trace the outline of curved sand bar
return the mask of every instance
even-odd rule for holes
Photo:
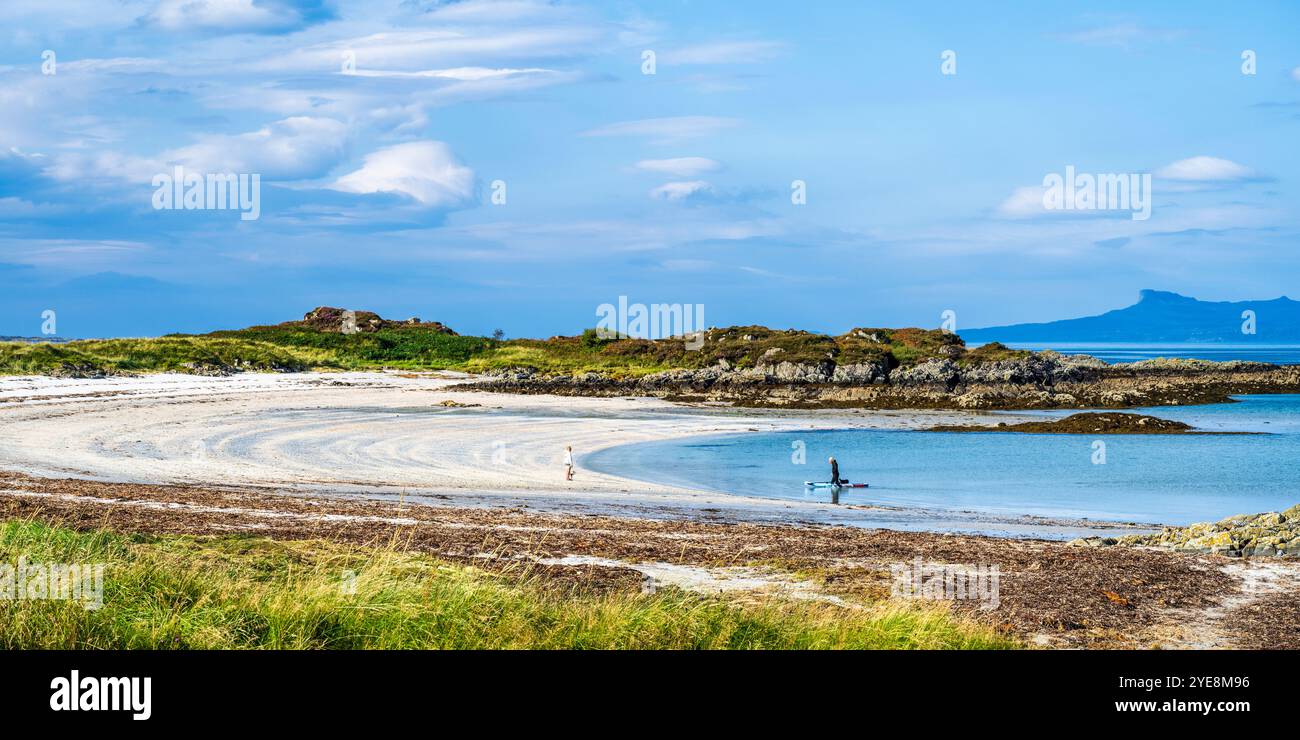
[[[267,487],[290,494],[395,497],[440,506],[522,506],[545,511],[661,517],[685,516],[769,522],[841,524],[1058,537],[1098,532],[1099,523],[1055,522],[1026,518],[1000,518],[971,513],[777,500],[686,489],[622,479],[581,469],[581,455],[610,446],[689,435],[836,428],[918,428],[972,420],[975,414],[951,412],[775,412],[688,407],[648,398],[585,398],[482,393],[447,390],[465,376],[382,373],[311,373],[290,375],[252,374],[213,378],[169,374],[87,380],[0,376],[0,468],[49,477],[81,477],[112,481]],[[580,463],[575,482],[564,482],[561,463],[565,444],[572,445]]]

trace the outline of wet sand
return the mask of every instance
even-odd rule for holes
[[[399,497],[432,505],[529,507],[540,511],[658,517],[696,517],[707,514],[745,522],[833,524],[1057,538],[1135,531],[1125,524],[991,515],[983,513],[748,497],[633,481],[580,469],[573,483],[563,481],[561,461],[567,443],[581,456],[609,446],[694,435],[838,428],[923,429],[943,424],[970,424],[991,418],[971,411],[771,411],[684,406],[649,398],[584,398],[448,391],[465,376],[382,373],[308,373],[288,375],[249,374],[218,378],[172,375],[98,379],[0,378],[0,468],[49,477],[81,477],[100,481],[200,485],[239,485],[326,496]]]
[[[1300,602],[1300,563],[1280,560],[1242,560],[1131,548],[1081,548],[1047,539],[1125,530],[1118,524],[990,517],[964,513],[751,498],[642,483],[580,470],[576,481],[565,483],[560,462],[565,443],[586,452],[614,445],[687,435],[834,428],[920,429],[950,423],[981,423],[975,412],[784,412],[685,407],[651,399],[521,396],[446,390],[462,378],[370,373],[206,377],[170,376],[90,380],[0,377],[0,507],[5,518],[32,517],[76,527],[150,533],[237,534],[408,547],[493,568],[528,561],[564,587],[623,589],[672,586],[708,593],[731,591],[844,603],[890,596],[890,566],[923,558],[927,563],[998,566],[1002,572],[1000,604],[988,612],[972,602],[953,601],[950,608],[1037,645],[1108,647],[1300,647],[1300,611],[1278,606]],[[1014,538],[956,534],[964,530],[994,531]]]
[[[977,600],[944,601],[959,616],[990,624],[1032,646],[1131,648],[1300,648],[1300,611],[1288,606],[1300,602],[1300,563],[1275,559],[1236,559],[1132,548],[1088,548],[1047,541],[842,527],[737,523],[709,514],[687,520],[542,513],[523,508],[467,508],[267,492],[259,488],[213,488],[106,483],[0,473],[0,519],[32,518],[77,528],[153,534],[238,535],[287,540],[321,540],[419,551],[505,573],[526,571],[561,588],[593,592],[634,592],[667,587],[732,598],[814,599],[849,608],[891,597],[892,567],[922,561],[964,568],[996,566],[1000,572],[996,606]]]

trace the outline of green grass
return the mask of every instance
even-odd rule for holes
[[[171,336],[162,338],[132,339],[84,340],[60,344],[42,343],[0,343],[0,374],[43,374],[69,367],[117,372],[149,372],[186,371],[186,364],[239,366],[249,370],[301,370],[335,365],[334,358],[328,353],[261,342],[209,337]]]
[[[962,356],[960,362],[965,365],[1004,361],[1017,360],[1030,356],[1032,352],[1025,350],[1013,350],[998,342],[990,342],[967,352]]]
[[[383,367],[418,369],[443,369],[461,366],[472,357],[496,347],[499,343],[488,338],[449,335],[427,327],[409,326],[382,329],[376,332],[347,335],[335,332],[324,332],[301,326],[265,326],[231,331],[218,331],[203,337],[219,338],[320,352],[329,357],[336,366],[352,369]]]
[[[697,369],[724,362],[737,369],[784,362],[811,364],[832,360],[840,364],[877,363],[891,370],[938,357],[982,361],[1007,357],[1011,350],[967,352],[959,336],[937,330],[907,329],[856,329],[837,337],[802,331],[745,326],[708,330],[703,346],[689,351],[682,340],[599,339],[593,329],[574,337],[502,340],[446,334],[429,325],[388,324],[376,331],[349,334],[320,330],[303,321],[199,335],[171,335],[159,338],[86,340],[64,343],[0,343],[0,374],[43,374],[72,371],[113,373],[162,372],[193,372],[215,367],[269,371],[394,369],[483,371],[525,366],[545,374],[603,373],[620,379],[673,369]]]
[[[21,555],[31,563],[106,563],[103,607],[91,611],[76,603],[48,600],[0,601],[0,647],[8,649],[119,649],[123,648],[246,649],[436,648],[447,649],[635,649],[1008,648],[1017,646],[988,628],[955,620],[943,609],[885,602],[854,609],[827,604],[770,600],[746,604],[664,588],[655,594],[596,594],[553,586],[526,572],[494,574],[392,547],[358,548],[317,541],[283,542],[247,537],[130,536],[103,532],[80,532],[28,520],[0,524],[0,563],[16,564]],[[346,571],[355,572],[355,591],[342,589]]]

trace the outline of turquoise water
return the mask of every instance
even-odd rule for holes
[[[611,448],[584,457],[581,464],[598,471],[647,481],[739,494],[798,500],[831,500],[828,491],[806,492],[802,481],[829,479],[828,455],[838,458],[843,478],[871,483],[867,490],[844,489],[838,503],[877,504],[1020,515],[1182,524],[1217,519],[1237,513],[1279,510],[1300,502],[1300,395],[1241,396],[1238,404],[1149,409],[1144,412],[1218,431],[1268,432],[1254,435],[1131,436],[1041,435],[849,430],[731,435],[647,443]],[[1095,439],[1105,443],[1105,464],[1093,464]],[[805,452],[806,464],[796,463],[800,444]]]
[[[1300,346],[1253,344],[1249,345],[1178,343],[1152,344],[1117,343],[1025,343],[1007,342],[1008,346],[1018,349],[1039,350],[1052,349],[1068,355],[1077,354],[1091,355],[1109,363],[1130,362],[1160,357],[1197,359],[1217,361],[1242,360],[1280,364],[1300,364]]]

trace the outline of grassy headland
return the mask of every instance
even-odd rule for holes
[[[555,585],[521,565],[517,571],[490,572],[390,546],[352,546],[318,540],[284,541],[244,536],[127,535],[103,531],[78,531],[27,519],[0,523],[0,563],[104,563],[103,605],[93,610],[73,601],[35,600],[0,601],[0,647],[7,649],[243,649],[402,648],[419,649],[641,649],[1010,648],[1018,644],[989,628],[958,620],[943,609],[883,602],[858,608],[776,599],[741,601],[665,588],[653,594]]]
[[[170,335],[159,338],[84,340],[61,343],[0,343],[0,374],[108,374],[150,372],[209,372],[225,370],[277,371],[395,369],[483,371],[525,366],[543,374],[603,373],[618,378],[631,378],[668,370],[705,368],[723,361],[736,368],[751,368],[763,361],[814,363],[831,360],[838,364],[875,363],[891,369],[912,366],[930,359],[951,359],[963,364],[1009,359],[1029,354],[992,344],[968,351],[959,336],[937,330],[907,329],[856,329],[839,336],[753,326],[709,330],[701,350],[688,350],[683,340],[603,339],[593,329],[576,336],[505,340],[457,335],[441,324],[386,321],[366,312],[358,312],[360,329],[354,333],[341,332],[335,308],[313,310],[304,320],[196,335]]]
[[[857,328],[839,335],[751,326],[710,328],[688,338],[643,339],[602,337],[594,328],[577,335],[532,340],[462,336],[439,322],[389,321],[369,312],[320,307],[298,321],[197,335],[172,335],[149,339],[86,340],[63,343],[0,343],[0,374],[36,374],[76,377],[162,372],[222,375],[248,371],[297,372],[312,370],[452,370],[487,375],[463,387],[497,392],[589,396],[648,395],[675,401],[728,403],[741,406],[800,408],[961,408],[965,409],[1106,408],[1228,402],[1233,395],[1256,393],[1300,393],[1300,367],[1250,362],[1211,362],[1159,359],[1111,366],[1092,357],[1014,350],[993,342],[970,350],[959,335],[941,330]]]

